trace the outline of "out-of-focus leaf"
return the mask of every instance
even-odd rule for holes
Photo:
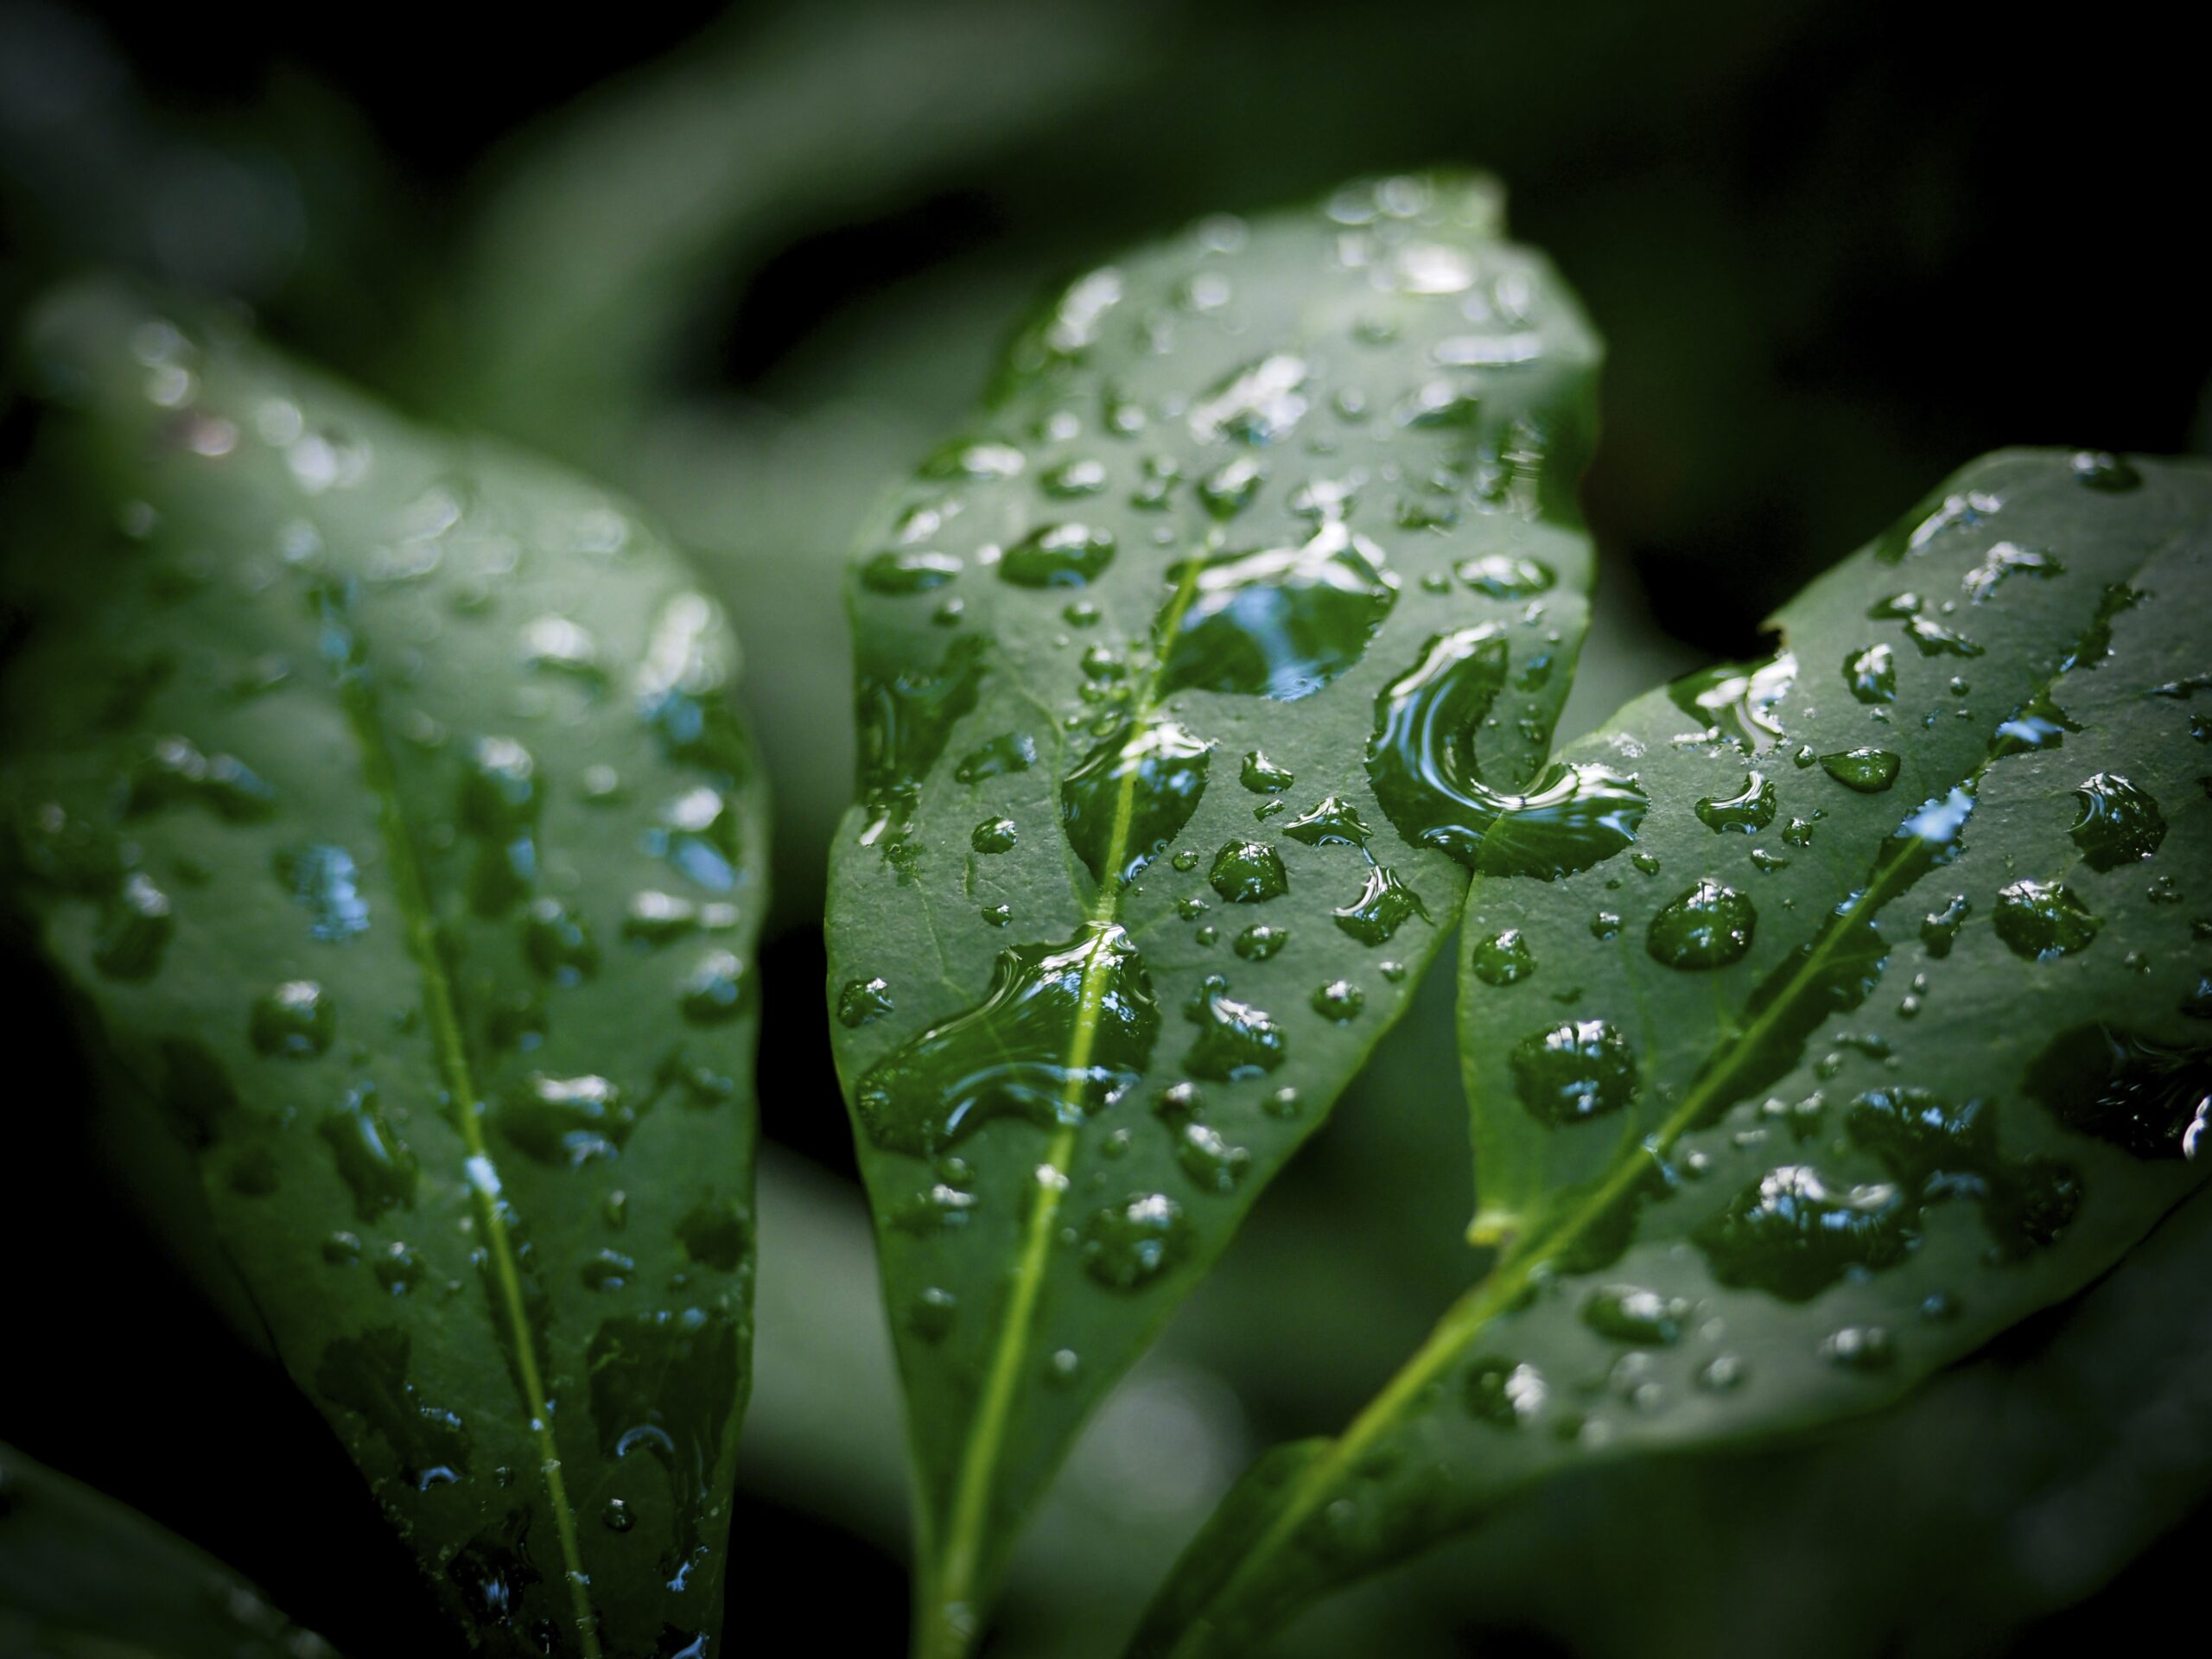
[[[1969,467],[1900,525],[1783,608],[1774,658],[1697,675],[1631,704],[1567,760],[1622,768],[1645,798],[1632,850],[1552,881],[1481,877],[1468,906],[1461,1023],[1481,1199],[1473,1232],[1500,1260],[1341,1438],[1283,1448],[1232,1496],[1154,1605],[1138,1649],[1186,1655],[1231,1649],[1320,1592],[1479,1519],[1514,1489],[1582,1462],[1793,1429],[1876,1407],[2102,1272],[2191,1187],[2212,1103],[2206,925],[2190,890],[2212,861],[2203,721],[2189,705],[2209,684],[2196,619],[2212,549],[2212,473],[2200,465],[2013,451]]]
[[[1502,803],[1540,764],[1583,628],[1590,555],[1570,499],[1586,442],[1596,346],[1566,290],[1537,257],[1498,240],[1497,193],[1482,181],[1399,180],[1346,190],[1322,213],[1205,224],[1181,242],[1080,278],[1014,347],[998,401],[889,503],[855,572],[862,798],[834,850],[830,950],[838,1051],[875,1211],[923,1487],[925,1649],[944,1652],[969,1640],[1015,1525],[1098,1395],[1128,1364],[1386,1027],[1458,912],[1467,874],[1451,850],[1418,844],[1384,856],[1394,815],[1414,834],[1449,797]],[[1588,794],[1579,774],[1556,791],[1569,815]]]
[[[1090,6],[973,0],[951,9],[852,6],[830,29],[818,9],[764,25],[736,20],[678,55],[601,92],[517,144],[493,172],[463,262],[456,309],[426,377],[457,405],[493,425],[574,454],[578,417],[601,427],[632,410],[642,390],[665,373],[701,296],[793,234],[836,223],[840,213],[887,199],[953,157],[1014,143],[1027,129],[1065,119],[1125,70],[1124,27]]]
[[[0,1652],[66,1659],[328,1659],[333,1650],[320,1638],[295,1626],[238,1574],[138,1513],[0,1444]]]
[[[11,526],[27,625],[5,681],[8,884],[113,1071],[161,1107],[197,1156],[207,1212],[287,1367],[333,1424],[461,1625],[494,1651],[628,1653],[717,1624],[730,1472],[748,1368],[754,931],[760,911],[765,808],[749,740],[723,700],[731,665],[722,618],[669,550],[595,487],[495,446],[430,435],[247,342],[227,318],[181,325],[126,294],[93,286],[49,302],[32,329],[32,365],[55,397],[32,469],[46,486]]]

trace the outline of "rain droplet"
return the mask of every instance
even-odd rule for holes
[[[1747,895],[1707,878],[1674,899],[1654,916],[1647,935],[1647,950],[1655,961],[1679,969],[1702,970],[1724,967],[1740,960],[1752,944],[1757,919],[1754,906]]]
[[[1621,1110],[1633,1102],[1640,1090],[1640,1077],[1634,1052],[1625,1038],[1611,1024],[1601,1020],[1567,1022],[1522,1039],[1508,1055],[1519,1101],[1539,1121],[1555,1127],[1575,1123]]]

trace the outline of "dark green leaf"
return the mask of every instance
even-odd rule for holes
[[[1501,809],[1540,766],[1584,625],[1591,556],[1570,499],[1587,440],[1595,344],[1570,297],[1539,257],[1498,240],[1498,197],[1482,181],[1398,180],[1346,190],[1320,213],[1203,224],[1181,241],[1079,279],[1013,348],[998,401],[895,493],[856,565],[861,795],[836,847],[829,939],[838,1052],[873,1199],[924,1493],[925,1649],[960,1649],[997,1576],[1014,1528],[1102,1391],[1128,1364],[1389,1025],[1459,908],[1472,849],[1417,843],[1452,798]]]
[[[333,1651],[321,1639],[293,1625],[240,1576],[145,1517],[0,1444],[0,1652],[67,1659],[331,1659]]]
[[[1567,758],[1630,773],[1650,801],[1632,849],[1557,882],[1482,879],[1469,902],[1461,1028],[1481,1193],[1475,1236],[1500,1249],[1497,1264],[1340,1440],[1185,1560],[1139,1642],[1147,1653],[1230,1649],[1315,1594],[1479,1519],[1512,1490],[1573,1463],[1777,1432],[1872,1408],[2101,1273],[2200,1177],[2212,1058],[2205,983],[2212,962],[2212,766],[2202,716],[2212,469],[2015,451],[1971,466],[1893,531],[1785,607],[1776,658],[1696,676],[1636,702]]]
[[[6,679],[8,884],[123,1086],[155,1103],[196,1154],[207,1213],[286,1366],[325,1413],[471,1637],[495,1650],[632,1653],[717,1624],[734,1433],[748,1370],[754,928],[762,902],[763,805],[747,739],[722,699],[731,665],[721,620],[670,551],[594,488],[496,447],[429,436],[242,340],[231,319],[183,327],[119,291],[92,287],[49,303],[33,330],[33,361],[58,398],[32,466],[48,487],[14,526],[29,625]]]

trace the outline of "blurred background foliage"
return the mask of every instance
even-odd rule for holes
[[[245,14],[0,0],[0,312],[76,268],[108,264],[247,304],[275,335],[430,420],[487,429],[568,459],[632,493],[690,548],[733,611],[777,796],[777,918],[767,948],[759,1379],[743,1454],[731,1646],[766,1626],[889,1652],[905,1627],[906,1484],[899,1406],[820,1006],[825,842],[849,793],[852,742],[839,564],[875,493],[960,420],[1015,319],[1049,283],[1204,213],[1293,203],[1357,173],[1461,162],[1505,178],[1516,233],[1552,252],[1610,340],[1602,445],[1585,495],[1606,570],[1565,736],[1682,667],[1755,649],[1767,609],[1977,452],[2012,442],[2212,449],[2212,311],[2188,242],[2206,176],[2201,63],[2144,13],[1989,21],[1883,0],[1707,0],[1700,5],[988,0],[628,7],[560,18],[418,3]],[[1311,1617],[1280,1645],[1287,1654],[1897,1655],[2053,1651],[2194,1611],[2212,1525],[2212,1199],[2199,1198],[2115,1276],[1885,1418],[1817,1444],[1586,1474],[1518,1506],[1485,1530]],[[1094,1426],[1022,1548],[994,1656],[1113,1654],[1148,1588],[1244,1460],[1274,1440],[1334,1428],[1465,1283],[1471,1192],[1446,976],[1440,973],[1203,1289]],[[423,1652],[407,1565],[320,1423],[270,1366],[219,1333],[162,1249],[99,1194],[95,1171],[146,1155],[79,1109],[83,1082],[63,1065],[14,1104],[0,1257],[11,1264],[0,1433],[138,1506],[257,1579],[287,1610],[353,1653]],[[16,1039],[59,1027],[36,985],[10,974]],[[26,418],[11,403],[0,440],[18,455]]]

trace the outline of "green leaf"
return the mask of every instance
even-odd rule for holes
[[[1234,1498],[1155,1604],[1138,1650],[1185,1655],[1235,1649],[1315,1595],[1479,1520],[1515,1490],[1574,1464],[1784,1431],[1873,1408],[2103,1272],[2198,1180],[2212,1067],[2212,912],[2201,887],[2212,853],[2202,606],[2211,601],[2212,467],[2018,450],[1981,461],[1783,610],[1776,658],[1694,676],[1637,701],[1567,757],[1627,772],[1649,799],[1631,850],[1560,880],[1479,879],[1468,906],[1461,1028],[1481,1195],[1474,1236],[1499,1248],[1496,1265],[1349,1428],[1258,1504]]]
[[[1499,198],[1486,181],[1402,179],[1344,190],[1321,212],[1204,223],[1181,240],[1080,278],[1012,348],[997,400],[893,495],[856,568],[861,796],[836,848],[828,931],[837,1052],[872,1198],[922,1488],[924,1651],[956,1652],[970,1638],[1018,1522],[1106,1386],[1128,1366],[1395,1016],[1462,903],[1472,849],[1415,843],[1448,797],[1500,804],[1539,768],[1584,625],[1591,556],[1570,499],[1587,442],[1596,342],[1542,260],[1498,238]]]
[[[492,1650],[639,1653],[671,1634],[716,1629],[735,1430],[749,1371],[753,931],[760,909],[765,810],[748,740],[722,698],[732,665],[721,617],[669,550],[593,486],[493,445],[427,435],[245,340],[230,317],[181,324],[118,289],[92,286],[50,302],[34,327],[30,356],[58,401],[31,465],[45,489],[14,526],[28,625],[6,678],[8,882],[119,1086],[154,1103],[196,1154],[207,1215],[290,1373],[330,1421],[460,1624]]]
[[[333,1650],[321,1638],[292,1624],[239,1575],[146,1517],[0,1443],[0,1651],[75,1659],[331,1659]]]

